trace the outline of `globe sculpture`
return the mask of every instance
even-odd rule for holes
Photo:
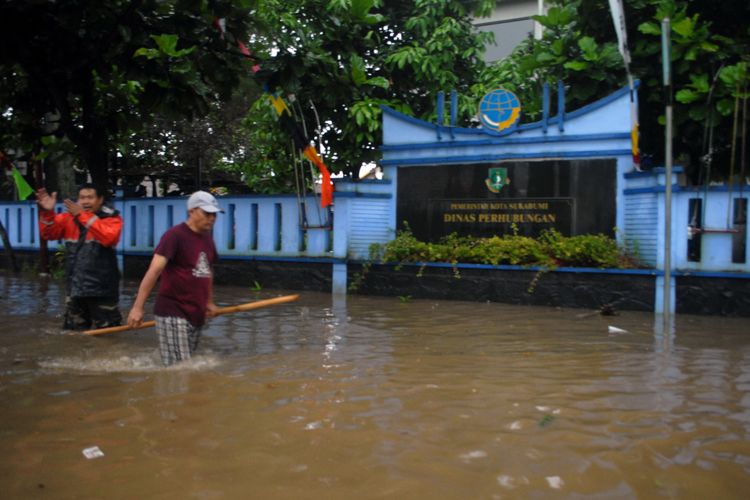
[[[482,98],[479,108],[479,116],[481,124],[488,129],[496,131],[501,131],[513,125],[519,120],[521,109],[521,105],[519,99],[512,92],[505,89],[497,89],[488,93]]]

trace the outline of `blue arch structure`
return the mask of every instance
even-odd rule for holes
[[[392,181],[391,216],[391,231],[396,231],[396,199],[399,169],[418,166],[463,165],[511,160],[547,160],[612,159],[616,161],[616,186],[614,194],[616,206],[616,226],[621,229],[625,222],[624,203],[625,173],[633,171],[630,110],[630,90],[623,88],[602,99],[569,113],[564,110],[563,84],[559,84],[558,114],[549,117],[549,92],[546,87],[542,119],[537,122],[513,126],[501,132],[480,128],[466,128],[441,125],[431,123],[408,116],[383,105],[383,159],[384,177]],[[622,240],[623,234],[618,232],[618,238]]]
[[[616,161],[616,180],[614,192],[616,212],[616,235],[618,242],[639,254],[642,262],[653,267],[656,278],[655,312],[663,312],[663,296],[661,283],[663,279],[665,235],[665,187],[668,181],[672,186],[671,263],[676,280],[672,281],[672,313],[680,301],[687,304],[691,300],[684,288],[681,296],[676,283],[699,279],[750,283],[750,237],[739,205],[748,207],[748,190],[725,185],[700,188],[686,186],[681,167],[675,167],[672,178],[667,180],[662,167],[646,172],[635,171],[632,159],[630,89],[624,87],[597,101],[571,112],[564,110],[564,85],[558,82],[558,113],[550,117],[550,87],[544,87],[542,119],[537,122],[514,126],[500,132],[479,128],[455,128],[455,112],[451,109],[451,125],[445,126],[440,116],[436,124],[417,119],[383,106],[383,159],[384,177],[390,181],[389,231],[395,233],[397,226],[396,216],[399,170],[417,166],[466,165],[507,160],[546,160],[607,159]],[[701,258],[690,258],[690,246],[696,247],[689,227],[693,205],[697,202],[704,207],[703,226],[705,230],[700,236]],[[748,291],[739,302],[750,302],[750,286]],[[353,256],[364,257],[355,247]],[[636,91],[632,98],[638,101]]]

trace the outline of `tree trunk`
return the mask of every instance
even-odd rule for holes
[[[77,198],[75,172],[73,165],[73,161],[71,157],[66,155],[57,155],[54,159],[54,167],[56,178],[56,182],[52,182],[52,176],[48,177],[48,181],[53,188],[58,191],[58,199],[66,198]]]
[[[109,197],[108,195],[111,188],[111,183],[109,177],[109,161],[108,142],[105,134],[94,133],[95,136],[101,136],[97,139],[94,139],[88,144],[86,149],[82,151],[84,160],[88,171],[91,176],[92,183],[104,190],[105,197]]]
[[[91,85],[82,97],[82,121],[83,127],[81,141],[78,145],[81,151],[81,156],[91,177],[92,183],[104,190],[105,197],[107,198],[111,187],[109,176],[109,134],[107,125],[108,117],[99,115],[96,110],[95,94],[92,80]]]
[[[202,190],[202,173],[203,165],[202,156],[199,150],[196,155],[197,160],[196,162],[194,176],[195,187],[194,191]]]

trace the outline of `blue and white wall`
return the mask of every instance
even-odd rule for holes
[[[328,211],[318,207],[319,201],[312,197],[305,200],[304,207],[308,224],[311,228],[304,232],[300,223],[302,206],[295,195],[268,196],[258,195],[254,196],[231,196],[219,198],[220,205],[225,211],[218,219],[214,228],[214,239],[221,257],[238,258],[268,257],[273,258],[330,258],[332,254],[332,243]],[[150,255],[164,232],[172,226],[187,219],[186,198],[170,197],[159,198],[118,199],[112,204],[123,216],[123,230],[118,248],[119,255]],[[0,218],[8,231],[12,248],[22,250],[38,250],[39,240],[36,203],[29,201],[0,203]],[[59,214],[64,208],[61,203],[55,208]],[[50,241],[49,248],[56,248],[58,242]]]
[[[705,273],[750,273],[750,239],[748,234],[735,226],[735,200],[750,198],[750,186],[727,185],[686,187],[678,184],[678,178],[682,171],[681,167],[675,167],[672,180],[671,227],[671,268],[686,274]],[[647,172],[634,172],[626,174],[625,207],[626,220],[623,229],[623,236],[627,247],[638,253],[642,261],[659,269],[664,269],[665,221],[665,196],[666,176],[663,167]],[[693,234],[689,227],[691,222],[690,200],[700,200],[704,209],[698,214],[702,229],[700,233]],[[700,234],[701,260],[693,261],[688,259],[688,241]],[[733,240],[744,237],[745,249],[744,258],[733,259],[732,252]]]
[[[508,160],[615,159],[617,164],[616,201],[617,240],[637,251],[644,263],[663,270],[665,234],[665,178],[663,170],[636,172],[632,167],[630,128],[630,92],[624,88],[597,102],[570,112],[564,111],[562,86],[558,86],[558,114],[550,117],[550,91],[545,90],[543,115],[540,121],[513,127],[500,133],[478,128],[454,127],[455,116],[447,124],[426,122],[383,108],[383,179],[355,182],[336,180],[333,211],[320,208],[318,199],[310,197],[301,201],[294,195],[220,197],[219,202],[226,211],[217,221],[214,236],[221,257],[236,260],[264,259],[323,262],[332,264],[334,292],[346,292],[346,262],[368,259],[370,244],[384,243],[394,238],[398,224],[396,217],[396,198],[399,170],[428,165],[460,165]],[[750,244],[745,233],[745,262],[732,262],[732,234],[727,222],[733,220],[734,199],[748,198],[748,189],[719,186],[696,190],[679,186],[674,178],[673,182],[672,217],[672,266],[677,273],[712,276],[731,272],[733,277],[750,277],[747,250]],[[124,230],[118,251],[119,255],[150,255],[165,230],[186,218],[185,198],[141,198],[115,201],[115,206],[124,216]],[[39,249],[36,204],[28,202],[0,202],[0,219],[9,233],[11,246],[21,250]],[[702,234],[702,259],[698,262],[688,261],[687,254],[690,199],[702,198],[705,211],[704,228],[714,230]],[[441,96],[439,109],[445,105]]]

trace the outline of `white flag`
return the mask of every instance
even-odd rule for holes
[[[629,68],[630,60],[630,56],[627,44],[626,25],[622,0],[609,0],[610,8],[613,20],[618,41],[618,47],[627,68]]]
[[[631,145],[634,168],[640,171],[639,128],[638,111],[637,106],[635,88],[633,77],[630,71],[630,63],[631,61],[627,43],[626,25],[623,5],[621,0],[609,0],[610,8],[618,41],[618,47],[623,59],[628,80],[630,92],[631,124]]]

